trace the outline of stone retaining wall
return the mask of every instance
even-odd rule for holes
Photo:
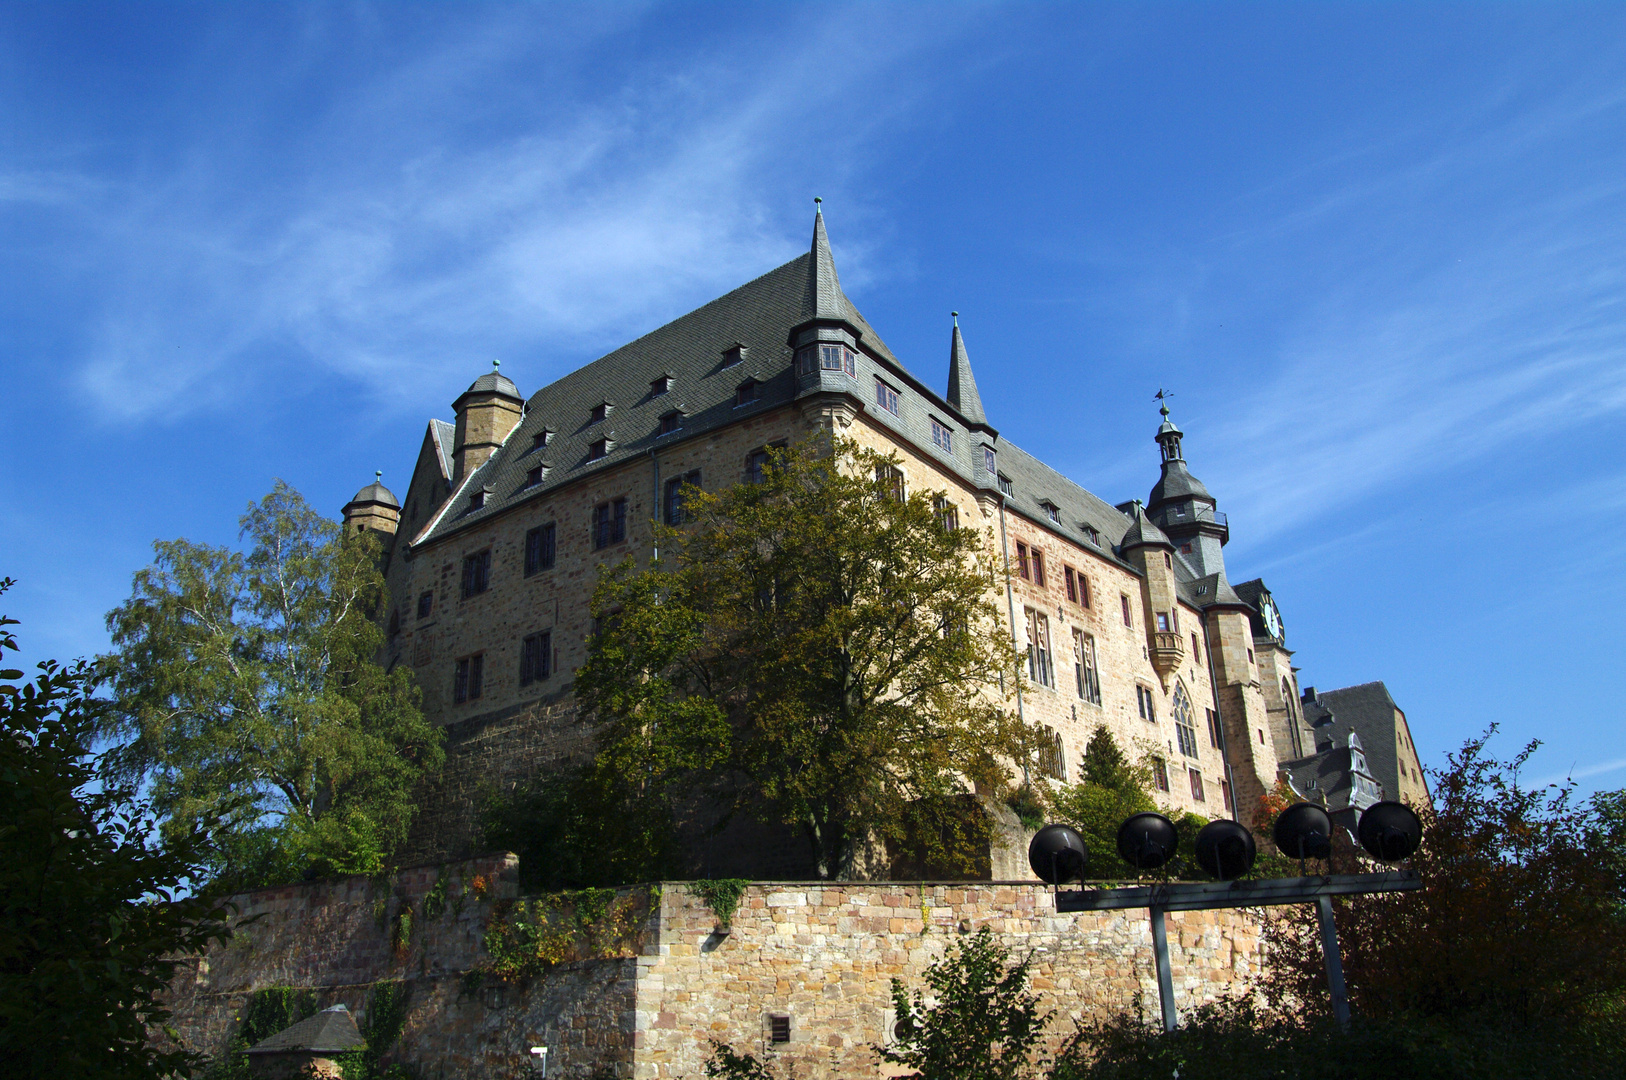
[[[868,1046],[889,1037],[892,977],[912,986],[954,944],[985,925],[1015,952],[1035,955],[1033,986],[1056,1015],[1051,1029],[1056,1039],[1071,1030],[1070,1018],[1130,1007],[1139,992],[1148,1011],[1157,1007],[1145,911],[1058,915],[1047,887],[1025,883],[760,883],[748,887],[727,935],[716,934],[717,918],[684,883],[665,883],[626,949],[607,957],[565,963],[523,986],[473,985],[461,976],[485,958],[484,935],[495,906],[517,895],[513,856],[491,856],[441,868],[416,867],[383,884],[359,878],[265,890],[238,897],[245,928],[180,974],[173,989],[174,1026],[191,1047],[216,1054],[226,1047],[243,1005],[254,991],[277,985],[315,989],[320,1007],[342,1002],[364,1016],[370,989],[381,981],[402,981],[410,993],[406,1026],[390,1056],[414,1066],[425,1079],[527,1076],[529,1046],[549,1045],[549,1077],[700,1078],[712,1038],[771,1059],[782,1077],[837,1079],[885,1076]],[[1168,915],[1175,984],[1180,1008],[1188,1008],[1248,980],[1258,970],[1258,921],[1250,911],[1217,911]],[[437,918],[423,917],[423,901],[440,873],[447,875],[447,909]],[[772,1043],[770,1017],[789,1018],[790,1041]],[[396,938],[399,914],[413,912],[412,929],[403,949]],[[490,885],[482,899],[469,890],[477,875]]]

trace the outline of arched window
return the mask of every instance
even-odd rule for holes
[[[1198,746],[1191,702],[1183,681],[1177,681],[1172,707],[1180,753],[1191,758],[1198,758]]]
[[[1294,695],[1289,681],[1284,676],[1281,687],[1283,700],[1287,718],[1291,724],[1295,719]]]

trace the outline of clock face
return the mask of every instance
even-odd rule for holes
[[[1267,630],[1274,639],[1281,640],[1283,636],[1283,628],[1279,613],[1272,599],[1266,597],[1261,606],[1261,614]]]

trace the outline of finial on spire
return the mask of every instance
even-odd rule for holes
[[[500,359],[493,359],[493,369],[494,373],[499,371],[500,367]]]
[[[816,210],[816,215],[822,214],[822,198],[816,196],[814,199]]]
[[[951,311],[951,317],[956,327],[958,326],[957,317],[958,319],[958,311]]]
[[[375,470],[375,482],[381,483],[382,474],[381,470]]]

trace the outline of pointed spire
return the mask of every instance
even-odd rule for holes
[[[947,400],[971,424],[986,425],[987,421],[958,323],[958,311],[950,313],[954,320],[951,339],[951,353]]]
[[[849,321],[848,306],[837,275],[822,214],[822,199],[815,198],[816,212],[811,250],[811,272],[808,279],[808,293],[804,307],[804,316],[809,319],[829,319]]]

